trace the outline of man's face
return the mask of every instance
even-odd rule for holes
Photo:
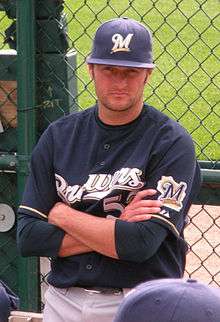
[[[139,105],[143,103],[143,93],[144,87],[148,80],[151,70],[142,68],[124,67],[115,66],[107,65],[89,65],[89,70],[90,74],[94,81],[95,85],[96,93],[99,103],[101,107],[109,110],[117,112],[121,112],[126,111]]]

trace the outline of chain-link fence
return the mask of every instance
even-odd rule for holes
[[[10,41],[8,35],[10,28],[14,30],[14,26],[10,27],[14,21],[8,11],[9,8],[0,7],[0,10],[6,9],[9,17],[4,13],[6,12],[0,13],[0,91],[0,164],[3,156],[8,156],[9,153],[15,153],[16,149],[16,129],[17,125],[16,110],[16,86],[17,88],[15,77],[15,62],[14,58],[17,53],[13,50],[9,49],[8,45]],[[0,278],[10,285],[17,292],[18,286],[17,272],[18,264],[18,257],[15,240],[16,236],[15,227],[16,195],[16,172],[10,170],[10,165],[5,165],[5,167],[0,166],[0,259]],[[8,73],[11,68],[12,73]]]
[[[91,49],[92,39],[97,28],[104,21],[120,16],[134,18],[149,27],[153,35],[154,59],[156,67],[151,80],[145,91],[145,100],[182,124],[191,134],[196,145],[196,154],[202,165],[204,182],[200,196],[189,213],[189,224],[186,230],[186,237],[190,247],[187,259],[186,276],[198,278],[208,283],[220,286],[220,221],[219,160],[220,154],[219,143],[220,133],[219,74],[220,76],[218,58],[220,53],[219,32],[220,21],[218,0],[173,0],[169,1],[155,0],[107,1],[89,0],[85,1],[40,0],[35,1],[36,31],[35,45],[36,51],[35,71],[36,86],[34,110],[36,121],[37,138],[52,120],[75,110],[84,109],[96,103],[94,88],[87,72],[85,60]],[[0,152],[4,157],[0,164],[0,203],[7,204],[16,210],[16,167],[10,165],[17,150],[16,138],[22,124],[17,127],[16,108],[16,54],[12,49],[17,48],[16,29],[15,1],[2,1],[0,17],[0,72]],[[0,267],[0,275],[9,280],[16,279],[12,272],[9,279],[6,274],[8,267],[16,273],[16,252],[8,253],[7,248],[12,237],[14,246],[14,228],[0,235],[0,256],[5,258]],[[42,261],[41,270],[42,287],[45,287],[45,279],[47,268],[46,261]],[[31,107],[26,104],[20,112],[23,115],[30,112]],[[29,64],[29,56],[21,58]],[[5,161],[7,156],[10,161]]]

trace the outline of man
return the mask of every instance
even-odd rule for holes
[[[220,322],[220,292],[219,288],[215,288],[196,281],[191,279],[186,280],[178,279],[161,279],[157,280],[151,281],[142,284],[130,292],[126,298],[123,301],[113,322]]]
[[[17,310],[19,305],[19,300],[17,296],[11,290],[1,279],[0,281],[0,322],[7,322],[10,315],[10,312],[13,310]]]
[[[44,314],[44,321],[111,322],[125,291],[144,281],[162,277],[179,277],[183,275],[185,263],[186,244],[183,238],[186,214],[192,201],[192,197],[199,189],[200,179],[193,144],[190,137],[180,125],[155,109],[143,103],[143,92],[154,67],[152,60],[152,43],[150,31],[141,24],[128,18],[120,18],[105,22],[96,32],[92,52],[87,61],[90,75],[94,82],[98,101],[96,106],[63,118],[51,124],[42,136],[33,152],[31,163],[31,170],[19,211],[18,232],[18,244],[23,256],[48,256],[52,258],[51,271],[48,277],[50,288],[46,295],[46,303]]]

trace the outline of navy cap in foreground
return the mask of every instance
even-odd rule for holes
[[[127,295],[120,306],[115,318],[113,322],[220,322],[220,289],[203,284],[194,280],[172,279],[161,279],[144,283],[135,288],[131,293]]]
[[[91,55],[87,59],[87,63],[96,64],[100,64],[122,66],[128,67],[149,68],[155,67],[152,57],[152,39],[150,31],[142,24],[132,19],[126,18],[116,18],[102,24],[98,29],[95,35]]]

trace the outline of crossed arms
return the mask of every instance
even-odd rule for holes
[[[167,229],[149,220],[153,214],[160,212],[162,206],[162,202],[158,200],[150,200],[149,198],[157,192],[151,188],[138,192],[132,201],[126,206],[119,219],[113,218],[102,218],[78,211],[61,202],[56,203],[50,211],[48,217],[48,222],[29,215],[20,213],[18,219],[18,229],[17,233],[18,247],[23,256],[42,256],[51,257],[55,256],[64,257],[91,252],[95,251],[104,255],[112,258],[137,262],[141,262],[152,256],[157,250],[167,235]]]
[[[48,218],[48,222],[58,227],[63,230],[65,234],[60,247],[58,255],[62,257],[95,251],[104,255],[118,259],[118,256],[115,243],[115,218],[102,218],[87,214],[76,210],[63,203],[59,202],[50,210]],[[160,212],[162,204],[162,201],[146,199],[145,198],[153,195],[157,192],[151,188],[138,192],[130,203],[124,210],[119,219],[120,220],[130,223],[145,221],[151,218],[151,214]]]

